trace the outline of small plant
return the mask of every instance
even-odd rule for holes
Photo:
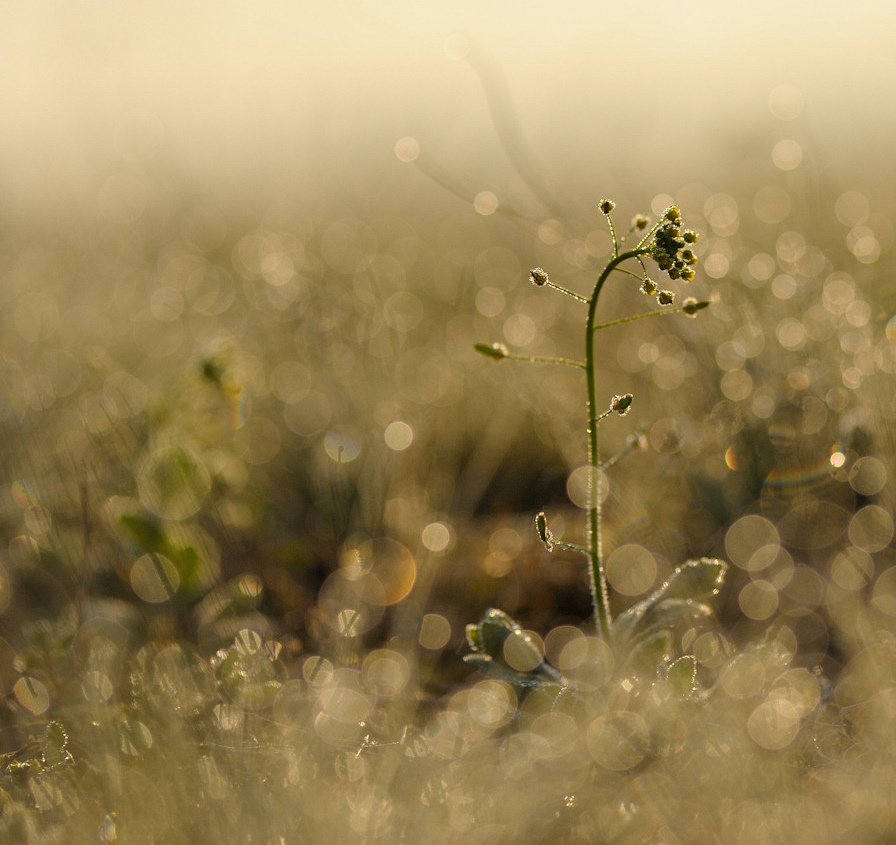
[[[614,394],[607,408],[600,410],[597,405],[595,337],[598,331],[656,316],[679,314],[694,317],[710,303],[689,296],[675,307],[676,293],[660,286],[649,274],[645,259],[651,259],[671,281],[693,282],[698,259],[692,248],[698,239],[697,232],[683,227],[680,208],[669,206],[652,226],[645,215],[636,215],[624,236],[618,237],[612,218],[615,202],[603,198],[597,206],[607,221],[613,244],[612,254],[600,274],[588,299],[551,281],[548,272],[539,266],[530,270],[529,281],[536,286],[552,288],[582,304],[587,311],[584,360],[513,354],[503,343],[475,344],[476,351],[497,361],[507,359],[560,364],[585,371],[589,479],[587,495],[587,542],[585,546],[562,541],[553,535],[543,511],[535,519],[537,533],[546,550],[568,550],[587,558],[595,623],[599,638],[626,654],[623,666],[642,662],[643,654],[654,654],[666,676],[683,672],[693,679],[694,658],[686,654],[674,663],[671,634],[677,622],[710,614],[711,610],[702,601],[718,593],[728,565],[717,559],[703,558],[685,563],[655,593],[613,620],[602,552],[600,483],[602,471],[615,464],[621,455],[601,464],[599,426],[608,417],[627,415],[635,399],[631,393]],[[507,639],[525,645],[526,633],[504,613],[491,608],[479,624],[467,626],[467,640],[474,653],[467,659],[484,663],[521,683],[562,683],[558,674],[544,663],[524,678],[505,664],[504,651]],[[637,280],[641,293],[659,303],[657,309],[601,323],[597,323],[597,308],[603,288],[614,271]]]

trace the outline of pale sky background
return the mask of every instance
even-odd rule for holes
[[[490,120],[482,85],[469,62],[450,57],[461,33],[507,83],[529,150],[558,194],[637,175],[672,174],[671,178],[723,181],[743,142],[769,143],[792,133],[836,181],[865,188],[891,186],[896,88],[896,4],[888,2],[699,2],[565,3],[464,0],[451,3],[409,2],[100,2],[0,2],[0,190],[7,213],[40,214],[51,200],[89,200],[110,172],[145,162],[223,196],[298,191],[332,196],[343,190],[369,197],[390,188],[396,138],[419,138],[424,155],[478,190],[508,167]],[[769,113],[769,92],[784,83],[802,91],[804,109],[787,127]]]

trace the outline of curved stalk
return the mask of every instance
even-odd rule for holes
[[[608,589],[602,558],[601,541],[601,505],[599,492],[600,466],[598,426],[598,416],[596,407],[595,358],[594,349],[596,308],[602,288],[610,274],[617,266],[625,261],[649,253],[640,243],[636,248],[616,255],[611,259],[600,274],[588,303],[588,312],[586,332],[586,356],[585,365],[587,384],[588,443],[589,480],[587,502],[588,518],[588,554],[590,562],[589,577],[596,623],[599,635],[607,641],[610,637],[612,618],[609,605]]]

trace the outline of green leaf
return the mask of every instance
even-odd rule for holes
[[[489,608],[478,624],[468,625],[466,629],[467,641],[474,654],[465,656],[466,661],[488,666],[510,682],[520,686],[532,686],[544,683],[563,684],[562,674],[545,662],[541,651],[533,640],[509,615],[498,609]]]
[[[712,612],[710,608],[698,600],[712,597],[717,594],[724,580],[728,565],[721,560],[708,558],[689,561],[675,570],[667,581],[646,599],[630,608],[618,617],[613,626],[614,636],[618,642],[625,643],[644,630],[651,630],[663,624],[672,625],[683,617],[705,616]]]
[[[505,640],[516,630],[522,631],[517,623],[503,611],[491,607],[485,613],[477,628],[477,635],[479,646],[477,650],[486,654],[495,659],[501,657]]]
[[[68,744],[68,735],[61,723],[55,721],[51,721],[47,723],[45,730],[45,742],[48,748],[52,748],[58,751],[62,751],[66,749]]]
[[[712,609],[708,604],[680,599],[665,599],[649,609],[640,620],[632,635],[633,640],[637,641],[661,629],[672,630],[681,623],[712,616]]]
[[[729,565],[722,560],[704,557],[697,560],[691,560],[676,569],[665,583],[650,598],[673,598],[698,600],[715,596],[721,588]]]
[[[684,655],[671,663],[666,670],[666,679],[674,691],[683,698],[690,698],[696,690],[696,679],[697,665],[696,658],[692,655]]]

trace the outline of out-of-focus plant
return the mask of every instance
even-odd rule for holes
[[[656,316],[679,314],[694,317],[710,303],[690,296],[675,307],[676,293],[662,287],[650,276],[644,259],[650,258],[671,281],[693,282],[698,259],[692,247],[699,240],[697,232],[683,227],[680,208],[670,205],[652,226],[646,215],[636,215],[624,236],[618,237],[611,215],[616,203],[603,198],[597,207],[607,220],[614,248],[588,299],[551,281],[543,267],[532,268],[529,279],[535,286],[552,288],[580,302],[587,310],[584,360],[514,354],[503,343],[475,344],[476,351],[497,361],[508,359],[557,364],[582,369],[585,377],[588,448],[587,541],[585,546],[556,539],[542,511],[535,519],[538,536],[548,551],[559,549],[583,555],[588,561],[594,619],[599,637],[622,653],[622,667],[642,669],[653,662],[664,676],[683,679],[687,693],[692,692],[696,663],[693,655],[674,655],[672,632],[679,623],[712,614],[704,600],[716,595],[724,579],[727,564],[717,559],[703,558],[686,562],[657,591],[613,620],[601,542],[601,474],[624,457],[623,453],[601,463],[599,425],[612,415],[625,416],[635,400],[631,393],[613,395],[606,410],[599,411],[597,400],[595,338],[596,332]],[[508,663],[506,649],[536,650],[522,629],[505,613],[491,608],[477,625],[467,627],[467,640],[473,651],[468,660],[489,665],[519,682],[524,682],[512,659]],[[655,299],[660,308],[598,324],[596,311],[603,288],[614,271],[636,279],[644,296]],[[540,659],[526,674],[525,683],[561,683],[559,674]],[[629,269],[635,263],[641,272]]]

